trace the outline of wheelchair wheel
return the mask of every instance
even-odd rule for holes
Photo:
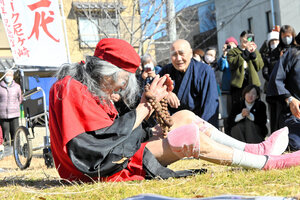
[[[29,132],[27,128],[23,126],[20,126],[16,131],[14,139],[14,142],[13,149],[15,161],[18,167],[22,170],[28,168],[30,164],[32,157],[32,143],[30,139],[28,138],[29,134]]]

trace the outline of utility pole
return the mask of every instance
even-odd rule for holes
[[[174,0],[166,0],[166,4],[167,18],[168,22],[167,27],[168,32],[169,40],[171,43],[176,40],[176,26],[175,11]]]

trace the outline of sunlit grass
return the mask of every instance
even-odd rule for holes
[[[116,183],[104,183],[98,182],[87,184],[80,184],[68,183],[61,181],[55,169],[47,169],[42,158],[33,158],[32,162],[29,168],[22,171],[17,168],[12,156],[0,160],[0,167],[7,171],[0,173],[0,199],[61,199],[121,199],[135,195],[148,193],[180,198],[195,198],[206,197],[230,194],[235,195],[258,196],[273,196],[294,197],[300,195],[300,167],[283,170],[262,171],[256,170],[246,170],[239,168],[220,166],[206,162],[192,159],[183,160],[171,165],[170,168],[178,170],[193,168],[207,168],[207,173],[186,178],[162,180],[151,180]]]

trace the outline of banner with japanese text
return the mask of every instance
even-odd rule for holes
[[[62,22],[59,10],[58,0],[0,0],[0,7],[1,15],[13,56],[16,65],[40,66],[57,67],[68,61],[64,37]]]

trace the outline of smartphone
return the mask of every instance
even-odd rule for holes
[[[254,34],[250,33],[247,35],[247,40],[250,42],[254,41]]]

